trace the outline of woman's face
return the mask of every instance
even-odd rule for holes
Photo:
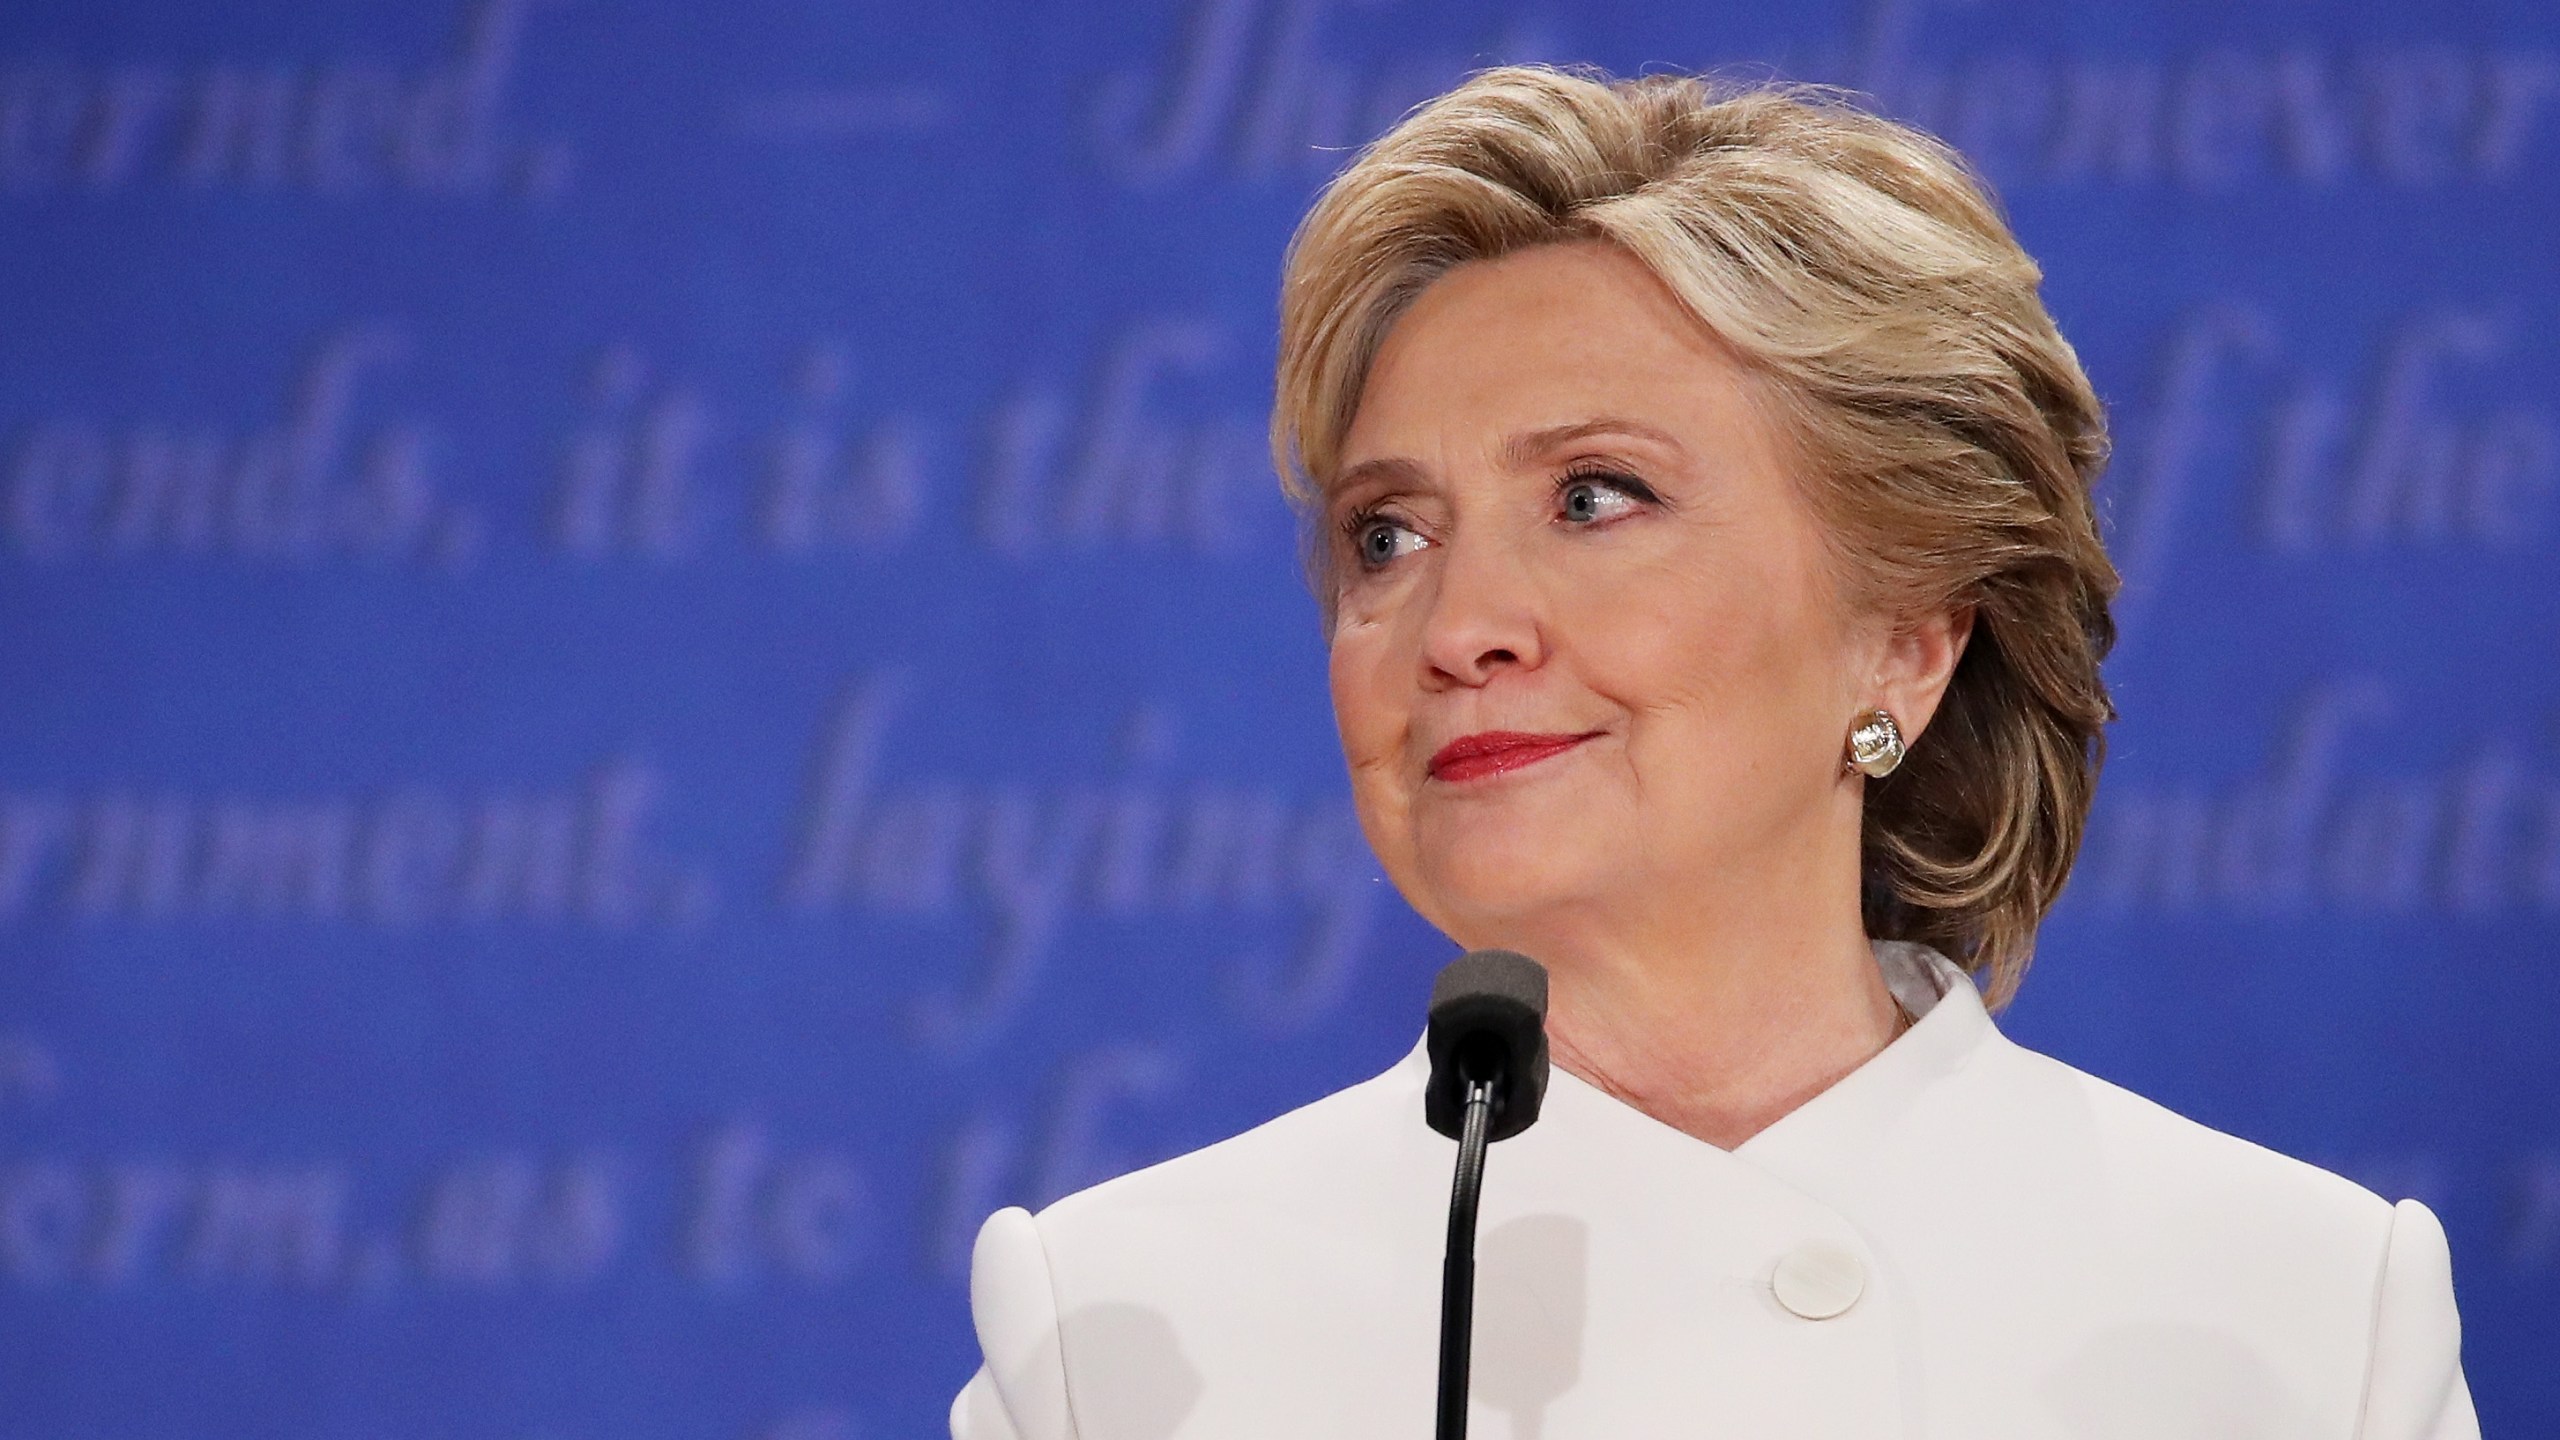
[[[1368,379],[1325,505],[1338,603],[1329,674],[1363,828],[1393,880],[1418,910],[1464,946],[1503,944],[1552,955],[1603,933],[1678,926],[1701,907],[1785,903],[1809,886],[1855,896],[1859,792],[1841,773],[1845,735],[1863,709],[1899,692],[1893,637],[1846,611],[1828,577],[1822,530],[1751,379],[1636,260],[1600,243],[1546,246],[1459,267],[1432,285],[1391,328]]]

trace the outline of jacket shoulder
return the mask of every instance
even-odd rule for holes
[[[1039,1212],[1041,1227],[1054,1236],[1125,1215],[1249,1206],[1280,1206],[1301,1211],[1312,1197],[1363,1190],[1384,1179],[1384,1173],[1420,1153],[1422,1073],[1410,1055],[1382,1073],[1322,1097],[1233,1136],[1062,1197]]]
[[[2147,1434],[2275,1434],[2274,1416],[2293,1416],[2285,1433],[2357,1434],[2395,1228],[2393,1206],[2350,1180],[2197,1122],[2116,1084],[1997,1038],[1949,1081],[1895,1168],[1916,1182],[1876,1211],[1904,1242],[1900,1250],[1950,1332],[1987,1337],[2056,1433],[2105,1433],[2117,1412],[2163,1417]],[[1941,1361],[1984,1395],[2003,1377],[1951,1353]],[[1953,1212],[1973,1222],[1950,1231],[1939,1218]]]
[[[2069,1216],[2080,1245],[2096,1242],[2151,1285],[2221,1294],[2235,1287],[2280,1310],[2307,1303],[2369,1317],[2393,1223],[2392,1205],[2362,1185],[2249,1140],[2211,1128],[2118,1085],[2041,1054],[2002,1042],[1985,1079],[2006,1095],[1990,1107],[1994,1123],[2016,1129],[1991,1143],[2022,1168],[2016,1198],[2040,1201]]]
[[[2323,1218],[2352,1226],[2378,1248],[2391,1223],[2391,1203],[2364,1186],[2328,1170],[2187,1117],[2129,1089],[2036,1052],[2010,1047],[2025,1065],[2043,1072],[2046,1083],[2071,1087],[2082,1099],[2111,1161],[2131,1192],[2159,1205],[2219,1207],[2241,1201],[2239,1210],[2220,1212],[2282,1225]]]

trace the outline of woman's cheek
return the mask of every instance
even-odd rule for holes
[[[1329,656],[1329,677],[1337,723],[1346,757],[1356,777],[1379,766],[1386,757],[1380,752],[1392,746],[1402,731],[1406,698],[1391,692],[1384,662],[1382,628],[1372,625],[1347,623],[1337,626]]]
[[[1600,573],[1564,590],[1556,632],[1561,648],[1570,647],[1587,682],[1630,710],[1643,711],[1687,700],[1703,688],[1712,688],[1727,669],[1725,628],[1731,617],[1720,613],[1695,576],[1670,566],[1646,567],[1636,573]]]
[[[1336,714],[1356,817],[1368,846],[1400,890],[1408,890],[1416,879],[1412,872],[1412,797],[1403,777],[1403,737],[1402,708],[1374,690],[1382,672],[1365,662],[1374,657],[1348,655],[1338,644],[1333,659],[1333,680]]]

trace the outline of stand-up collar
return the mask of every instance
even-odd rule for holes
[[[1973,984],[1952,962],[1925,946],[1880,940],[1874,947],[1885,982],[1916,1023],[1865,1063],[1729,1152],[1671,1127],[1559,1067],[1551,1075],[1548,1115],[1569,1124],[1598,1122],[1611,1132],[1651,1128],[1659,1142],[1674,1147],[1692,1146],[1730,1156],[1810,1194],[1838,1193],[1837,1179],[1855,1175],[1932,1086],[1959,1070],[1996,1031]]]
[[[1997,1035],[1977,989],[1963,971],[1932,949],[1902,942],[1879,942],[1876,948],[1889,985],[1918,1020],[1865,1064],[1735,1148],[1736,1156],[1813,1194],[1839,1195],[1835,1177],[1860,1174],[1871,1168],[1872,1158],[1934,1087],[1955,1074]],[[1936,993],[1924,1011],[1911,1000],[1923,985]]]

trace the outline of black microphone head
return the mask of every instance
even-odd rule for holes
[[[1543,1028],[1549,999],[1546,968],[1525,956],[1500,949],[1467,953],[1444,968],[1434,983],[1425,1045],[1432,1069],[1425,1094],[1426,1122],[1437,1132],[1454,1139],[1461,1133],[1468,1081],[1492,1080],[1494,1099],[1488,1139],[1504,1140],[1528,1128],[1538,1117],[1548,1079],[1549,1057]]]

